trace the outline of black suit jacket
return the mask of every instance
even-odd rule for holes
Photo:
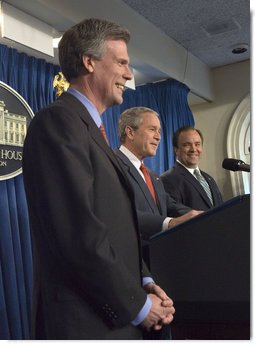
[[[178,202],[180,202],[187,206],[197,210],[203,210],[205,211],[213,207],[218,206],[223,202],[221,194],[217,185],[214,179],[209,175],[203,171],[200,172],[204,177],[208,183],[213,197],[214,205],[212,205],[206,193],[201,185],[194,176],[192,176],[188,170],[180,164],[176,162],[172,169],[167,171],[161,175],[161,179],[164,185],[166,192],[173,198]]]
[[[115,149],[114,151],[128,178],[132,186],[135,196],[135,206],[137,210],[140,231],[143,239],[147,239],[154,235],[162,230],[162,223],[166,217],[176,217],[184,214],[191,210],[190,208],[176,202],[165,192],[164,187],[159,177],[153,172],[149,171],[155,191],[157,200],[157,206],[155,203],[145,182],[133,164],[126,155],[122,153],[119,149]]]
[[[146,294],[142,286],[142,276],[149,274],[143,266],[136,215],[130,186],[112,151],[106,143],[102,135],[84,106],[72,94],[64,93],[55,102],[36,114],[30,125],[25,141],[23,155],[23,170],[32,232],[35,270],[32,315],[32,339],[141,339],[141,331],[130,324],[145,303]]]

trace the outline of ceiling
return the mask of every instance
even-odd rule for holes
[[[145,43],[151,47],[151,53],[155,55],[155,61],[159,63],[163,56],[164,46],[155,53],[153,35],[150,30],[157,30],[157,37],[162,37],[162,43],[165,38],[170,39],[179,47],[192,54],[201,62],[211,68],[222,66],[250,59],[250,0],[244,0],[21,0],[4,0],[9,4],[50,25],[53,29],[53,35],[57,36],[68,28],[84,18],[92,16],[116,21],[129,29],[131,33],[131,44],[134,36],[139,40],[139,47],[129,50],[132,65],[137,71],[136,84],[156,81],[169,77],[168,73],[145,63],[140,58],[138,48],[142,51]],[[247,47],[247,51],[242,54],[232,54],[233,46]],[[43,56],[49,62],[58,63],[57,50],[54,58]],[[140,30],[139,26],[134,26],[134,19],[142,25],[147,25],[145,30]],[[143,77],[139,79],[139,69]],[[153,41],[149,42],[151,36]]]
[[[157,27],[163,32],[176,41],[210,67],[217,67],[242,61],[250,58],[250,0],[148,0],[122,0]],[[232,47],[242,44],[248,44],[248,49],[244,54],[232,54]]]

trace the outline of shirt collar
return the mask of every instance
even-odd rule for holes
[[[140,167],[142,162],[128,149],[123,145],[121,145],[119,149],[124,155],[126,155],[131,162],[136,168],[136,169],[140,171]]]
[[[76,89],[69,87],[67,91],[69,93],[76,97],[86,108],[94,121],[96,124],[99,128],[102,122],[100,115],[94,104],[83,94],[76,90]]]
[[[186,166],[181,162],[177,159],[175,160],[186,169],[193,175],[194,175],[194,171],[197,169],[200,173],[200,170],[198,166],[195,168],[189,168]]]

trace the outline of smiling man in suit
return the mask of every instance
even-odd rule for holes
[[[203,135],[199,130],[188,126],[180,128],[173,134],[173,145],[176,157],[176,162],[172,169],[167,171],[161,175],[161,179],[164,185],[165,189],[171,197],[189,207],[206,211],[216,206],[218,206],[223,202],[221,193],[214,179],[210,175],[205,172],[200,170],[198,166],[203,152]]]
[[[41,340],[54,340],[113,339],[128,340],[142,339],[142,329],[159,329],[173,320],[174,309],[172,300],[153,281],[141,257],[140,238],[132,189],[114,154],[108,145],[100,130],[102,124],[101,115],[107,107],[122,103],[125,82],[132,78],[127,47],[130,36],[127,30],[114,23],[93,18],[82,21],[65,32],[59,44],[59,57],[61,69],[70,86],[57,100],[37,113],[31,122],[25,141],[23,153],[23,172],[31,225],[33,244],[34,276],[31,329],[31,338]]]
[[[158,114],[150,108],[142,107],[134,107],[124,111],[119,118],[118,129],[121,144],[120,148],[114,151],[129,180],[135,196],[134,201],[138,216],[139,229],[143,240],[144,248],[143,256],[149,264],[147,240],[152,236],[159,232],[169,229],[201,213],[174,201],[165,191],[162,183],[157,175],[144,166],[143,161],[146,157],[154,156],[161,138],[161,127]],[[156,340],[159,339],[164,340],[171,339],[171,334],[169,326],[165,326],[161,332],[144,332],[144,339]]]
[[[197,211],[180,203],[175,202],[165,191],[162,183],[157,175],[151,171],[144,172],[144,166],[143,161],[146,157],[155,156],[160,140],[161,125],[158,114],[150,108],[142,107],[136,107],[125,110],[119,118],[118,130],[121,144],[120,148],[115,150],[116,155],[120,163],[126,172],[133,189],[135,196],[135,205],[138,215],[139,226],[142,238],[146,240],[157,233],[175,226],[183,222],[200,213]],[[151,194],[146,175],[150,178],[153,190]]]

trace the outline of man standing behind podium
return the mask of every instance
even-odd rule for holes
[[[189,207],[199,210],[203,210],[205,211],[219,205],[223,202],[221,194],[215,180],[209,175],[203,171],[200,170],[198,166],[203,152],[203,135],[199,130],[189,126],[181,127],[173,134],[173,145],[176,157],[176,162],[172,169],[167,171],[160,176],[167,193],[178,202],[180,202]]]
[[[161,127],[158,114],[150,108],[142,107],[135,107],[126,110],[120,115],[118,129],[121,146],[115,152],[129,179],[135,194],[135,204],[138,214],[139,227],[141,232],[142,238],[146,240],[157,233],[175,226],[183,222],[200,213],[200,211],[196,211],[180,203],[175,202],[165,191],[161,181],[155,173],[147,170],[142,161],[147,157],[154,156],[161,138]]]
[[[159,329],[172,321],[174,310],[173,303],[159,286],[155,285],[142,261],[137,223],[131,188],[115,157],[99,129],[102,123],[100,115],[108,107],[122,103],[125,82],[133,77],[129,69],[129,57],[127,51],[127,44],[130,38],[128,31],[114,23],[97,19],[88,19],[77,24],[65,32],[59,44],[59,58],[62,71],[70,85],[70,89],[62,94],[55,102],[37,113],[29,126],[23,153],[23,171],[31,224],[34,259],[34,285],[32,309],[32,339],[65,340],[100,339],[118,339],[123,340],[142,339],[142,328]]]

